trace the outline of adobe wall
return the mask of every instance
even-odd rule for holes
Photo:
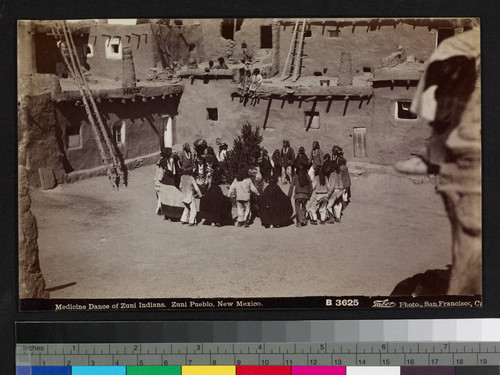
[[[353,147],[352,132],[354,127],[366,127],[369,133],[372,126],[372,110],[373,103],[365,100],[360,105],[360,100],[350,100],[344,117],[345,103],[343,99],[332,101],[330,105],[323,101],[318,101],[314,110],[320,113],[320,128],[305,131],[304,111],[310,111],[314,104],[313,102],[290,102],[274,99],[270,103],[267,129],[263,130],[264,137],[263,146],[271,152],[280,147],[283,139],[289,139],[293,147],[297,150],[299,146],[304,146],[309,153],[313,141],[318,139],[324,149],[330,151],[334,143],[343,147],[348,158],[353,158]],[[239,98],[231,98],[231,85],[229,80],[210,81],[207,85],[200,80],[195,80],[193,86],[187,82],[179,105],[179,114],[177,118],[177,135],[178,143],[192,142],[199,137],[205,137],[209,144],[215,145],[215,139],[219,137],[226,141],[231,146],[234,138],[239,135],[242,124],[247,120],[254,126],[258,125],[263,128],[269,101],[261,99],[254,107],[249,101],[246,106],[239,102]],[[218,108],[219,118],[217,122],[207,120],[206,108],[214,108]]]
[[[183,25],[182,27],[170,26],[159,26],[163,35],[164,40],[165,40],[173,61],[176,61],[186,65],[189,57],[189,44],[193,44],[197,46],[197,53],[199,61],[203,60],[204,53],[203,36],[200,24],[191,24],[189,25]]]
[[[193,86],[187,82],[179,106],[179,114],[177,118],[177,143],[192,142],[199,137],[206,138],[209,144],[215,145],[215,139],[219,137],[226,141],[231,146],[234,138],[240,134],[241,125],[247,120],[254,126],[258,125],[262,128],[268,111],[267,128],[263,130],[264,140],[262,145],[271,152],[280,147],[283,139],[289,139],[294,150],[303,145],[308,153],[314,140],[318,140],[325,152],[330,152],[334,144],[343,147],[347,159],[362,160],[388,165],[407,158],[413,153],[422,153],[426,145],[429,130],[422,120],[406,120],[396,119],[394,115],[396,100],[412,100],[416,87],[384,87],[374,89],[374,96],[368,100],[350,99],[347,105],[343,98],[336,98],[331,101],[304,102],[296,101],[292,103],[281,99],[261,100],[253,106],[249,101],[245,107],[237,98],[231,99],[231,84],[229,80],[211,80],[207,85],[200,80],[195,80]],[[353,131],[355,127],[366,127],[366,159],[354,158],[353,141]],[[310,111],[314,108],[320,114],[320,128],[305,130],[304,111]],[[206,108],[218,108],[219,122],[207,120]]]
[[[222,57],[226,58],[228,51],[231,51],[236,61],[240,62],[242,54],[241,44],[244,42],[254,53],[259,59],[259,63],[267,63],[271,62],[273,55],[272,49],[260,49],[260,27],[264,25],[269,26],[273,26],[273,19],[243,19],[240,30],[236,31],[234,35],[234,41],[221,37],[221,25],[222,19],[202,19],[200,21],[203,32],[203,44],[204,54],[200,55],[203,61],[213,60],[215,63],[218,57]],[[273,42],[278,39],[273,38]]]
[[[328,30],[336,30],[338,26],[331,26],[311,25],[312,37],[305,37],[305,42],[302,75],[312,75],[316,71],[322,71],[324,67],[328,67],[327,76],[338,76],[341,52],[350,52],[352,56],[353,72],[362,72],[363,67],[379,68],[382,64],[382,59],[395,52],[400,44],[406,51],[407,55],[414,55],[417,60],[426,61],[435,48],[436,38],[436,31],[422,26],[416,26],[415,28],[411,25],[400,23],[395,27],[391,25],[383,26],[374,31],[369,31],[369,26],[349,26],[339,27],[340,33],[340,38],[328,38]],[[293,30],[293,25],[281,25],[280,36],[280,72],[283,68],[290,46]]]
[[[19,75],[36,72],[35,45],[33,30],[33,24],[29,21],[18,21],[17,26],[17,61],[18,73]]]
[[[215,62],[220,57],[224,57],[226,60],[227,52],[232,50],[233,41],[223,38],[221,35],[221,25],[222,19],[201,19],[200,22],[202,33],[202,38],[201,42],[203,47],[203,51],[199,51],[198,55],[201,61],[207,61],[212,60]]]
[[[121,80],[122,74],[122,59],[114,59],[106,58],[106,46],[109,39],[108,34],[112,37],[121,37],[121,42],[124,47],[131,47],[136,73],[136,79],[145,80],[149,73],[149,68],[156,67],[160,60],[157,48],[155,37],[152,33],[150,23],[131,26],[125,25],[113,25],[101,24],[91,26],[89,36],[89,44],[93,45],[94,53],[94,57],[87,57],[87,62],[90,67],[90,71],[94,76]],[[141,35],[140,42],[137,36],[132,35],[132,33]]]
[[[271,59],[272,49],[260,49],[261,37],[261,26],[273,26],[273,19],[244,19],[241,26],[241,30],[235,33],[235,52],[237,55],[241,55],[241,43],[245,42],[258,58],[262,64],[262,62],[267,63],[266,59]]]
[[[305,147],[306,153],[310,153],[312,141],[319,141],[324,152],[331,153],[332,145],[338,145],[342,147],[348,159],[352,159],[354,155],[352,134],[355,127],[366,127],[369,133],[372,123],[372,106],[365,99],[362,103],[359,99],[353,99],[349,101],[346,108],[346,102],[341,98],[337,98],[331,101],[305,102],[296,101],[292,103],[286,102],[282,108],[283,100],[273,99],[270,105],[269,117],[266,129],[264,146],[270,151],[280,147],[283,139],[288,139],[297,153],[299,146]],[[319,112],[320,120],[320,129],[310,129],[306,131],[305,124],[305,111],[312,111]],[[269,103],[261,101],[256,107],[260,107],[260,111],[265,111]]]
[[[427,140],[431,133],[430,127],[422,119],[411,120],[395,118],[395,103],[399,100],[412,100],[416,89],[415,86],[406,87],[394,86],[394,88],[386,87],[374,88],[373,107],[373,134],[367,134],[367,146],[370,160],[383,164],[391,164],[399,160],[404,160],[409,158],[411,153],[416,153],[425,154],[425,149],[427,144]]]
[[[165,114],[175,116],[177,109],[177,99],[158,99],[145,102],[139,102],[133,103],[129,101],[125,104],[118,101],[111,103],[104,101],[98,106],[105,125],[111,134],[112,125],[120,121],[125,121],[125,144],[117,146],[124,160],[150,154],[159,150],[161,124],[160,117]],[[88,169],[101,166],[102,162],[99,149],[93,135],[92,130],[82,107],[75,107],[74,102],[58,103],[56,111],[58,124],[61,129],[63,139],[65,139],[66,127],[81,123],[81,141],[82,147],[66,149],[67,160],[72,170]]]

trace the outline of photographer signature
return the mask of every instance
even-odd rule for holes
[[[383,300],[375,300],[373,301],[373,305],[372,307],[388,308],[395,307],[397,303],[393,302],[389,302],[388,298]]]

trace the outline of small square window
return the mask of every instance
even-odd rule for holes
[[[121,38],[119,37],[111,37],[106,43],[106,58],[111,59],[122,59],[122,47]]]
[[[438,28],[437,34],[436,45],[437,46],[444,40],[453,36],[454,36],[455,32],[456,31],[452,28]]]
[[[339,38],[340,36],[340,30],[328,30],[328,38]]]
[[[305,111],[304,114],[304,123],[305,129],[306,131],[310,129],[319,129],[320,127],[320,121],[319,112]]]
[[[125,122],[119,122],[121,123],[114,124],[113,127],[113,138],[116,145],[121,145],[125,144]]]
[[[304,35],[304,37],[312,37],[312,33],[311,29],[307,29],[309,30],[305,30]]]
[[[218,109],[216,108],[207,108],[207,120],[216,121],[218,121]]]
[[[398,119],[414,120],[417,119],[417,115],[413,113],[410,111],[411,103],[410,101],[398,101],[396,104],[396,108],[395,117]]]
[[[67,148],[70,149],[78,148],[82,147],[81,140],[81,127],[82,126],[78,125],[76,126],[72,126],[66,127],[66,140]]]

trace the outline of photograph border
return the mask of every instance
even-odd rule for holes
[[[122,1],[75,3],[69,8],[64,0],[53,0],[49,6],[45,3],[33,4],[27,0],[15,2],[11,0],[4,3],[0,27],[4,48],[2,56],[2,76],[4,80],[4,88],[1,93],[5,105],[2,115],[1,141],[4,156],[0,161],[3,172],[2,192],[4,211],[2,219],[3,254],[5,258],[1,265],[2,305],[6,307],[1,311],[0,328],[4,335],[0,348],[5,357],[4,366],[10,370],[14,370],[14,355],[4,355],[14,352],[14,321],[57,321],[80,320],[96,321],[149,320],[274,320],[329,319],[343,320],[354,319],[368,320],[377,319],[440,319],[463,318],[500,318],[500,257],[495,253],[498,246],[500,199],[500,178],[497,160],[500,156],[497,146],[500,139],[499,128],[495,124],[499,114],[496,101],[500,95],[497,63],[500,53],[497,40],[500,35],[499,10],[495,1],[472,2],[468,0],[407,2],[392,0],[383,3],[368,1],[310,1],[305,15],[302,1],[292,0],[245,2],[224,1],[203,9],[203,2],[188,0],[181,3],[168,4],[155,0],[150,1],[147,7],[141,2],[127,0]],[[303,309],[219,311],[220,310],[87,312],[66,311],[22,312],[18,311],[17,228],[17,126],[17,106],[14,100],[17,84],[16,67],[16,20],[22,19],[111,18],[145,18],[167,14],[179,17],[233,17],[239,15],[247,17],[295,17],[299,16],[320,17],[326,14],[330,17],[480,17],[482,37],[482,73],[483,77],[482,88],[483,98],[482,103],[483,123],[494,124],[482,129],[483,176],[482,181],[483,191],[483,307],[479,309],[447,309],[349,310]]]

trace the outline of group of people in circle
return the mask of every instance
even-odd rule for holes
[[[340,223],[343,212],[350,201],[351,180],[342,148],[333,145],[331,155],[322,151],[318,142],[314,141],[309,156],[305,153],[304,147],[299,147],[297,155],[286,139],[281,150],[277,148],[271,157],[264,148],[257,162],[252,167],[245,163],[239,163],[236,176],[225,193],[221,187],[224,183],[224,163],[227,156],[227,143],[220,142],[218,152],[208,146],[201,155],[192,152],[189,144],[185,144],[182,151],[174,155],[171,148],[164,149],[157,164],[155,179],[156,194],[158,199],[157,213],[172,221],[178,221],[189,226],[195,226],[204,219],[204,224],[215,226],[233,225],[248,228],[258,216],[262,225],[267,228],[283,227],[293,224],[294,217],[297,228],[311,224]],[[235,204],[237,208],[237,219],[233,218],[232,209]],[[281,187],[289,184],[287,195]],[[295,212],[291,201],[293,196]],[[198,197],[199,205],[195,204]]]

